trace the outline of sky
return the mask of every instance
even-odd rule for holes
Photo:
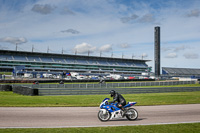
[[[154,29],[156,26],[160,26],[161,38],[161,67],[192,68],[200,68],[200,0],[0,0],[0,49],[11,50],[16,50],[16,44],[18,51],[26,51],[58,53],[95,56],[108,57],[152,60],[146,63],[154,69]]]

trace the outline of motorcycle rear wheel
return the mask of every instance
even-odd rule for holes
[[[138,118],[138,114],[137,110],[133,108],[129,108],[126,113],[126,118],[131,121],[136,120]]]
[[[109,120],[111,116],[110,112],[106,110],[106,113],[104,115],[102,110],[101,109],[98,113],[98,117],[100,121],[101,120],[103,122],[108,121]]]

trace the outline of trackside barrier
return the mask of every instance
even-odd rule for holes
[[[12,85],[15,86],[25,86],[33,88],[115,88],[120,87],[118,88],[127,87],[133,87],[150,86],[162,86],[177,85],[190,84],[194,84],[197,82],[193,81],[173,81],[165,82],[167,81],[162,82],[162,81],[160,82],[136,82],[114,83],[95,84],[88,83],[84,84],[83,83],[81,84],[77,83],[79,84],[30,84]]]
[[[28,95],[33,96],[38,95],[38,89],[33,89],[29,87],[23,86],[13,86],[12,91],[13,89],[13,93],[15,93],[23,95]]]
[[[59,88],[55,89],[51,88],[40,88],[38,89],[38,93],[40,96],[49,95],[94,95],[105,94],[109,94],[109,93],[111,89],[107,88],[83,88],[79,89],[71,88]],[[115,88],[116,91],[122,94],[129,94],[146,93],[157,93],[174,92],[185,92],[200,91],[200,87],[164,87],[162,88],[158,87],[156,88]]]
[[[174,92],[195,91],[200,91],[200,87],[150,87],[146,88],[140,86],[164,86],[173,85],[190,84],[194,84],[197,82],[193,81],[172,81],[170,82],[140,82],[120,83],[115,83],[95,84],[24,84],[12,85],[12,88],[16,88],[13,91],[13,92],[25,95],[75,95],[89,95],[104,94],[108,94],[111,89],[114,89],[119,92],[123,94],[142,93],[153,93]],[[139,88],[131,88],[133,87],[141,87]]]
[[[1,86],[0,84],[0,91],[12,91],[12,86],[10,85],[6,85],[2,84]]]

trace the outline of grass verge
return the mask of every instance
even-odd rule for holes
[[[200,123],[191,123],[187,124],[182,124],[158,125],[154,125],[136,126],[127,126],[109,127],[101,127],[83,128],[42,128],[18,129],[0,129],[0,132],[5,133],[14,133],[12,132],[19,133],[48,133],[61,133],[65,132],[74,133],[108,133],[112,132],[117,133],[123,133],[121,132],[128,133],[198,133],[200,130]]]
[[[72,106],[76,107],[86,107],[90,106],[91,107],[95,107],[99,106],[99,105],[103,99],[107,97],[110,98],[110,96],[108,95],[80,95],[50,96],[27,96],[16,94],[12,92],[10,92],[0,91],[0,107],[68,107]],[[156,93],[136,94],[125,94],[123,95],[127,101],[135,101],[138,103],[135,105],[161,105],[182,104],[193,104],[200,103],[200,91],[195,91],[197,92],[183,92],[163,93]]]

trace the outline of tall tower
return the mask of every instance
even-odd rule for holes
[[[154,50],[155,54],[154,52],[155,67],[155,76],[158,77],[160,76],[160,27],[155,27],[154,35],[155,39],[155,41],[154,39],[155,43],[154,48],[155,46]]]

